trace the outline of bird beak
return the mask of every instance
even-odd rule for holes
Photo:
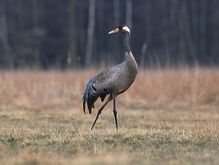
[[[117,28],[113,30],[109,32],[107,33],[110,34],[111,34],[119,32],[119,28]]]

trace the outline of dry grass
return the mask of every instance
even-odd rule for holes
[[[108,105],[101,115],[93,131],[89,130],[92,123],[95,117],[96,109],[93,115],[84,115],[82,112],[82,94],[87,81],[95,74],[99,72],[95,70],[85,71],[72,71],[62,72],[52,71],[46,72],[34,71],[0,72],[0,164],[116,164],[180,164],[184,163],[211,164],[219,164],[219,158],[219,69],[205,69],[199,68],[189,69],[188,68],[175,70],[168,69],[162,70],[154,70],[140,71],[136,81],[130,89],[118,98],[117,108],[118,112],[119,132],[115,132],[115,126],[112,111],[112,104]],[[96,108],[100,106],[102,102],[97,102]]]
[[[140,71],[136,80],[132,87],[122,96],[118,97],[119,104],[128,108],[132,107],[146,109],[144,108],[159,107],[193,107],[208,106],[215,107],[219,106],[219,69],[205,69],[199,68],[189,69],[188,68],[175,70],[168,69],[162,70],[154,70]],[[47,72],[33,71],[1,72],[0,73],[0,107],[9,108],[24,108],[34,110],[42,110],[54,108],[57,109],[69,107],[81,107],[81,101],[83,92],[87,82],[91,77],[99,72],[95,70],[88,71],[73,71],[63,72],[51,71]]]

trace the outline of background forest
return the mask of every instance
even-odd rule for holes
[[[132,51],[141,67],[168,66],[172,67],[184,65],[192,66],[198,64],[202,66],[217,66],[219,63],[219,1],[217,0],[169,0],[101,0],[30,0],[0,0],[0,69],[19,69],[23,68],[40,69],[63,69],[105,66],[121,62],[124,59],[122,37],[118,35],[108,36],[107,33],[121,24],[125,24],[131,28],[131,38],[130,42]]]

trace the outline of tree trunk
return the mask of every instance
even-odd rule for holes
[[[86,55],[85,62],[86,66],[90,66],[91,64],[92,55],[93,39],[94,30],[95,16],[95,0],[89,0],[89,18],[88,22],[87,37],[86,51]]]
[[[33,48],[33,55],[35,59],[35,60],[34,64],[36,68],[39,68],[40,66],[40,38],[42,34],[42,32],[39,27],[39,23],[38,14],[39,16],[38,8],[38,4],[37,0],[32,0],[33,12],[32,10],[33,24],[33,30],[32,32],[34,37],[33,40],[34,40],[33,43],[34,43]]]
[[[0,52],[3,53],[0,57],[1,58],[5,60],[2,60],[4,65],[6,66],[4,67],[10,67],[8,68],[13,69],[14,67],[14,62],[13,55],[11,53],[9,44],[8,39],[7,25],[5,13],[5,9],[4,0],[0,0],[0,47],[1,47],[4,49]]]
[[[113,20],[114,20],[113,22],[115,27],[119,26],[120,25],[119,20],[120,15],[119,6],[119,0],[114,0],[113,3]],[[109,62],[115,62],[119,61],[124,58],[124,55],[119,53],[120,51],[119,49],[121,45],[116,42],[113,42],[113,59],[114,60],[110,59],[113,60]]]
[[[69,0],[69,7],[68,5],[69,11],[69,48],[67,58],[67,64],[68,68],[76,68],[80,66],[80,62],[81,62],[80,58],[77,58],[76,55],[76,46],[75,35],[75,31],[76,27],[75,29],[74,17],[75,13],[74,8],[75,4],[73,3],[76,3],[71,0]]]
[[[132,30],[132,0],[126,0],[126,25],[130,28],[128,29]]]
[[[119,19],[120,15],[119,10],[119,0],[115,0],[113,1],[113,5],[114,11],[113,9],[114,23],[115,25],[113,26],[119,26]]]

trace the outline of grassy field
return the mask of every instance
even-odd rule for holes
[[[192,69],[184,68],[174,70],[170,69],[160,69],[140,71],[136,80],[132,87],[125,93],[119,96],[117,104],[119,131],[116,131],[112,109],[112,102],[104,110],[92,131],[89,131],[98,109],[102,104],[99,100],[96,104],[95,109],[92,115],[83,114],[82,105],[82,95],[86,84],[93,75],[99,72],[98,70],[82,71],[67,71],[63,72],[53,71],[44,72],[38,71],[0,71],[0,164],[14,164],[18,165],[23,164],[27,165],[50,164],[64,165],[71,164],[190,164],[219,164],[219,70],[216,68],[207,69],[197,67]]]

